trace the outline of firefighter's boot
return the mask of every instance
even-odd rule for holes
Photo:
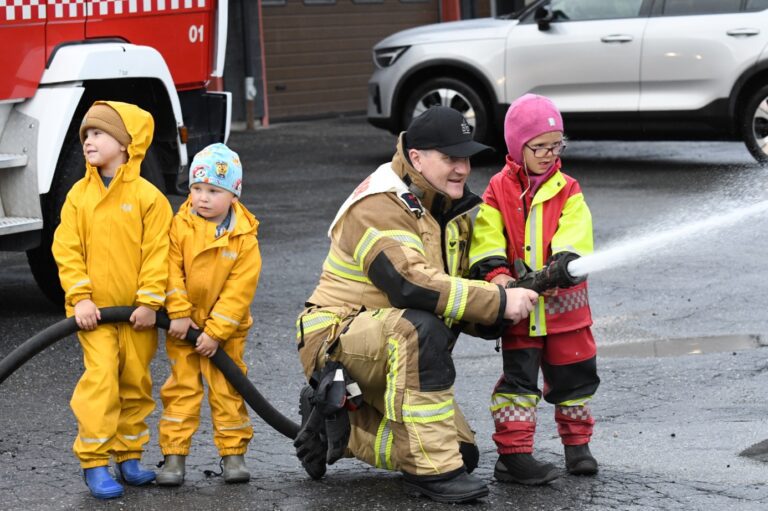
[[[118,474],[125,483],[132,486],[140,486],[145,485],[155,480],[156,476],[155,472],[142,467],[138,459],[130,459],[116,465]]]
[[[595,475],[598,471],[598,463],[591,453],[588,444],[580,445],[565,445],[565,458],[567,471],[571,474],[578,475]]]
[[[299,411],[302,418],[302,424],[294,444],[297,454],[305,470],[311,478],[317,480],[322,478],[326,471],[327,441],[322,430],[324,426],[324,419],[316,409],[313,415],[314,406],[311,401],[314,391],[311,386],[305,386],[301,391],[300,396]]]
[[[165,455],[162,469],[157,473],[156,480],[158,485],[165,486],[179,486],[183,484],[185,476],[185,462],[186,456],[180,455]]]
[[[102,499],[107,499],[121,497],[124,492],[123,486],[118,483],[110,474],[107,466],[89,468],[84,470],[84,479],[91,493],[95,498]]]
[[[225,482],[229,484],[236,483],[245,483],[249,481],[251,476],[245,464],[244,455],[229,455],[223,457],[223,477]]]
[[[517,453],[513,454],[501,454],[495,466],[494,476],[498,481],[511,482],[527,485],[542,485],[560,477],[560,472],[552,463],[542,463],[537,460],[529,453]]]
[[[418,476],[404,473],[404,483],[407,488],[438,502],[451,503],[459,503],[473,501],[488,495],[489,491],[487,485],[480,479],[466,472],[465,467],[461,468],[449,474],[435,476],[431,475],[425,476]]]

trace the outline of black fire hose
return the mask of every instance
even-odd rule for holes
[[[282,434],[292,439],[296,437],[299,429],[298,425],[283,415],[266,400],[229,356],[220,348],[210,359],[256,413],[268,424]],[[0,361],[0,384],[26,362],[56,342],[78,331],[74,316],[54,324],[27,340]],[[135,307],[108,307],[100,309],[101,317],[100,324],[124,322],[128,322]],[[171,323],[165,312],[159,311],[156,320],[157,327],[167,330]],[[201,331],[190,328],[185,340],[194,345]]]
[[[539,293],[555,288],[568,288],[577,285],[585,280],[587,276],[574,276],[569,273],[568,269],[568,265],[575,260],[579,258],[579,255],[571,252],[563,252],[556,255],[548,264],[538,271],[534,271],[521,259],[514,260],[514,267],[519,279],[509,282],[506,287],[511,288],[522,288],[531,289]]]

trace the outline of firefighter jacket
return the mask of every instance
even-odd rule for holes
[[[171,225],[170,240],[169,272],[166,309],[171,319],[189,317],[211,337],[220,342],[235,337],[244,337],[253,321],[249,311],[258,282],[262,264],[258,242],[256,236],[259,223],[240,201],[234,204],[229,229],[216,239],[215,233],[217,225],[194,213],[189,199],[180,208]]]
[[[168,200],[156,187],[140,176],[140,165],[152,140],[154,123],[150,114],[133,105],[113,102],[104,102],[119,113],[132,140],[127,149],[128,161],[119,167],[108,188],[104,185],[97,169],[86,162],[86,175],[75,184],[68,194],[61,212],[61,223],[55,231],[52,250],[59,268],[59,277],[65,293],[65,304],[68,316],[73,315],[75,303],[90,298],[98,307],[136,305],[143,305],[157,310],[164,304],[167,277],[168,231],[172,216],[172,211]]]
[[[535,270],[541,269],[552,255],[561,252],[573,252],[583,256],[593,252],[592,225],[591,214],[585,202],[578,182],[560,171],[560,161],[555,162],[558,168],[533,194],[526,190],[527,178],[522,167],[507,157],[506,167],[492,177],[483,197],[484,202],[477,216],[470,251],[471,276],[475,278],[490,278],[500,270],[516,277],[510,263],[519,258],[524,260],[529,267]],[[537,336],[570,331],[591,325],[591,314],[588,303],[587,281],[568,289],[561,289],[552,297],[540,296],[528,322],[521,322],[507,330],[508,334]]]
[[[404,154],[401,136],[393,161],[381,166],[358,186],[340,209],[329,230],[331,244],[317,287],[308,301],[310,306],[344,308],[340,315],[352,315],[361,309],[412,308],[431,312],[443,318],[449,326],[461,327],[460,322],[474,322],[484,325],[500,325],[506,303],[506,296],[501,286],[466,278],[468,270],[468,243],[471,236],[470,212],[480,203],[480,199],[466,188],[463,199],[455,201],[433,188],[411,165]],[[313,361],[317,350],[311,348],[308,354]],[[328,327],[319,324],[308,328],[317,329]]]

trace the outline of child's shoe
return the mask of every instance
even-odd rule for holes
[[[494,476],[498,481],[511,482],[527,485],[542,485],[560,477],[560,472],[553,464],[541,462],[537,460],[529,453],[517,453],[513,454],[501,454],[495,466]]]
[[[598,471],[598,463],[591,453],[588,444],[564,446],[565,454],[566,468],[570,474],[579,475],[595,475]]]
[[[232,455],[223,457],[223,478],[226,483],[244,483],[250,481],[250,474],[246,467],[243,455]]]
[[[162,486],[178,486],[183,484],[185,475],[185,460],[186,456],[180,455],[168,455],[164,457],[164,462],[162,468],[156,475],[156,483]]]
[[[125,483],[134,486],[141,486],[149,483],[155,480],[156,476],[155,471],[144,469],[141,465],[138,459],[130,459],[116,465],[118,474]]]
[[[118,483],[110,474],[107,466],[101,466],[84,469],[84,476],[85,482],[93,496],[99,499],[107,499],[121,497],[124,492],[123,486]]]

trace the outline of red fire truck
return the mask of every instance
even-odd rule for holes
[[[60,300],[62,295],[50,249],[53,232],[59,222],[59,213],[69,187],[84,174],[84,164],[78,133],[79,121],[95,99],[108,99],[135,103],[153,114],[157,128],[141,174],[164,191],[174,191],[180,174],[196,151],[209,143],[225,141],[230,131],[231,95],[221,91],[227,31],[227,0],[0,0],[0,140],[0,250],[25,250],[37,283],[50,299]]]

